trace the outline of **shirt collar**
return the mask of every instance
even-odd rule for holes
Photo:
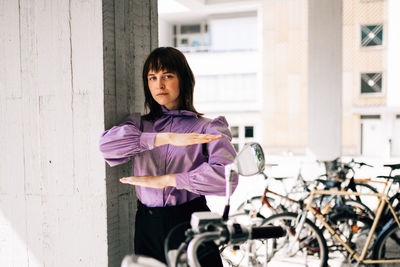
[[[181,116],[198,117],[196,113],[190,111],[184,110],[168,110],[165,106],[161,106],[162,111],[164,116]]]
[[[161,106],[163,114],[163,116],[154,122],[154,129],[157,131],[161,131],[170,123],[174,116],[175,117],[193,117],[197,118],[199,116],[193,112],[185,110],[168,110],[165,106]]]

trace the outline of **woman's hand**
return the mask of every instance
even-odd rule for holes
[[[173,174],[166,174],[168,175],[154,176],[138,176],[124,177],[120,179],[120,182],[126,184],[136,185],[146,187],[157,188],[161,189],[170,186],[176,186],[175,175]]]
[[[163,145],[168,144],[176,146],[186,146],[196,144],[208,143],[212,141],[220,139],[222,137],[219,135],[204,134],[192,133],[160,133],[156,135],[155,142],[155,146],[157,147]]]

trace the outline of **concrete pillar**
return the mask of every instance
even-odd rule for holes
[[[308,10],[308,82],[309,86],[308,93],[308,149],[320,160],[330,160],[341,155],[342,137],[342,0],[310,0]]]
[[[107,168],[98,150],[98,139],[103,130],[117,123],[132,111],[143,109],[143,96],[140,74],[144,58],[157,43],[157,15],[156,0],[84,1],[22,0],[18,1],[0,0],[0,207],[0,266],[119,266],[123,255],[133,251],[133,220],[135,205],[135,197],[131,187],[119,185],[118,178],[131,172],[131,164],[113,169]]]
[[[143,112],[144,97],[141,74],[144,61],[152,49],[156,48],[158,43],[157,22],[157,0],[125,0],[121,1],[103,0],[103,24],[104,77],[104,122],[107,129],[119,123],[128,115],[133,112]],[[119,178],[132,174],[132,161],[123,165],[111,168],[107,166],[106,171],[107,197],[107,216],[108,258],[109,266],[119,266],[124,255],[133,252],[134,221],[136,208],[136,195],[132,186],[121,185]]]
[[[0,102],[0,247],[0,266],[107,266],[107,225],[105,171],[104,163],[97,149],[98,137],[104,128],[103,109],[103,59],[102,36],[102,7],[99,1],[83,1],[24,0],[16,1],[0,0]]]

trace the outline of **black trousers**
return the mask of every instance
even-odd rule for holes
[[[135,233],[134,243],[135,247],[135,254],[147,256],[154,258],[162,262],[166,263],[164,251],[164,242],[168,234],[174,226],[181,225],[175,228],[169,240],[169,249],[177,249],[181,243],[185,240],[185,232],[190,226],[190,220],[192,212],[201,211],[210,211],[207,206],[205,197],[203,196],[181,205],[174,206],[150,208],[138,201],[138,208],[136,216]],[[198,250],[199,261],[202,266],[222,266],[222,262],[219,253],[218,247],[212,242],[208,242]]]

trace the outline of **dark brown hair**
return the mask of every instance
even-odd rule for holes
[[[148,75],[149,71],[153,71],[157,72],[163,70],[176,74],[179,80],[179,110],[187,110],[193,112],[199,116],[204,115],[197,112],[193,105],[193,94],[195,83],[195,79],[192,71],[183,53],[176,49],[171,47],[160,47],[152,51],[145,61],[142,74],[145,99],[145,108],[150,112],[143,117],[146,119],[154,121],[162,116],[162,108],[152,97],[148,84]]]

